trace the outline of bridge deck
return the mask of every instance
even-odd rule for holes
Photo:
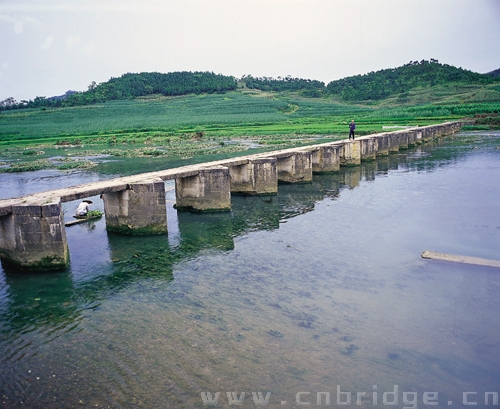
[[[103,181],[95,182],[54,190],[36,193],[20,197],[0,200],[0,217],[12,213],[12,206],[21,204],[25,205],[34,204],[52,203],[57,200],[64,202],[79,200],[84,198],[107,193],[125,190],[129,184],[148,182],[160,179],[164,181],[193,176],[197,175],[201,169],[211,168],[222,166],[227,167],[244,165],[252,160],[263,158],[285,158],[290,156],[294,153],[312,151],[321,147],[349,143],[347,139],[319,144],[262,153],[186,166],[107,180]],[[390,132],[364,136],[356,138],[356,140],[361,140],[369,138],[378,137],[385,134],[397,134],[403,132],[409,132],[413,130],[422,130],[429,128],[452,124],[454,123],[446,123],[437,125],[431,125],[424,127],[418,127]]]
[[[327,143],[256,154],[233,158],[185,166],[158,171],[145,173],[102,181],[88,183],[60,189],[41,192],[15,198],[0,200],[0,216],[11,214],[13,205],[24,204],[33,204],[48,203],[60,198],[60,202],[68,202],[106,193],[115,192],[127,189],[128,184],[147,182],[160,179],[165,181],[197,175],[201,169],[212,168],[219,166],[238,166],[246,164],[255,159],[270,157],[287,157],[294,153],[336,143],[343,143],[343,141],[336,141]]]

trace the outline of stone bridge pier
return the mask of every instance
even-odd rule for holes
[[[0,257],[3,263],[14,265],[21,269],[43,271],[67,268],[69,261],[69,254],[61,203],[102,195],[104,206],[107,230],[132,235],[167,234],[167,218],[164,181],[175,180],[176,209],[200,212],[231,210],[231,192],[243,194],[258,195],[277,194],[279,182],[292,183],[311,182],[313,173],[336,172],[343,166],[349,167],[342,172],[346,184],[352,188],[357,186],[361,178],[360,161],[372,161],[378,156],[386,156],[386,168],[391,169],[391,157],[388,152],[396,152],[427,140],[453,134],[469,121],[459,121],[361,137],[351,141],[344,140],[241,157],[182,167],[75,186],[16,198],[0,200]],[[364,165],[365,178],[372,178],[376,169],[376,163]]]
[[[274,195],[278,193],[277,158],[262,158],[260,159],[251,159],[247,163],[233,166],[229,166],[230,180],[230,191],[233,193],[248,195]]]
[[[378,149],[378,142],[376,138],[369,136],[365,136],[367,137],[362,137],[358,139],[360,144],[360,153],[362,161],[375,161]]]
[[[162,234],[167,233],[167,224],[165,190],[164,180],[158,179],[152,182],[130,183],[125,190],[103,194],[104,207],[107,231],[109,231],[132,235],[145,235]]]
[[[40,271],[57,270],[66,268],[69,262],[69,253],[64,224],[62,205],[60,199],[56,199],[49,203],[37,204],[16,204],[11,206],[11,213],[0,217],[0,256],[3,262],[9,265],[13,265],[24,270],[33,270]]]
[[[312,169],[313,174],[316,173],[324,173],[335,172],[339,171],[340,167],[340,157],[341,145],[337,144],[333,144],[331,145],[327,145],[310,148],[311,153]]]
[[[176,199],[176,209],[198,212],[215,211],[229,211],[231,207],[230,178],[229,168],[222,166],[217,166],[213,167],[199,169],[195,175],[190,176],[178,177],[175,179]]]
[[[389,146],[390,134],[382,133],[384,134],[378,134],[374,136],[377,140],[377,150],[376,155],[377,157],[384,156],[388,156],[389,152]]]
[[[311,151],[307,150],[302,151],[297,151],[289,152],[291,151],[278,152],[269,156],[277,159],[277,167],[278,181],[286,183],[306,183],[312,181],[312,156]]]
[[[344,142],[342,144],[342,151],[340,161],[341,166],[356,166],[361,164],[361,143],[358,139],[354,141]]]

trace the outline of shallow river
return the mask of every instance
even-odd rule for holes
[[[276,407],[284,408],[341,406],[360,407],[464,407],[474,402],[476,408],[492,407],[500,392],[500,269],[421,259],[424,249],[500,260],[500,133],[461,135],[457,140],[426,145],[331,175],[314,176],[313,184],[280,185],[277,197],[233,197],[231,213],[203,215],[177,212],[173,209],[174,191],[167,192],[169,235],[154,237],[128,237],[106,232],[104,220],[66,228],[72,261],[68,271],[48,274],[17,274],[0,267],[0,408],[197,408],[211,403],[224,409],[242,401],[242,407]],[[88,172],[46,172],[0,175],[1,195],[6,197],[111,177],[94,169]],[[77,203],[66,203],[66,217],[70,220]],[[99,198],[93,198],[95,208],[103,208]]]

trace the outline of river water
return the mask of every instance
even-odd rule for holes
[[[130,237],[106,232],[104,220],[66,228],[72,261],[68,271],[43,274],[20,274],[0,268],[0,408],[196,408],[211,403],[224,409],[242,401],[241,407],[276,407],[284,408],[341,406],[417,408],[426,406],[456,408],[472,402],[479,408],[492,406],[500,391],[500,269],[421,259],[424,249],[500,260],[500,133],[469,133],[448,141],[432,143],[334,174],[315,175],[312,184],[280,185],[277,197],[232,197],[232,212],[201,215],[174,211],[174,190],[167,191],[169,235],[154,237]],[[2,198],[126,174],[117,170],[60,173],[53,171],[0,175]],[[124,168],[141,170],[139,161],[125,158],[121,163]],[[66,203],[66,216],[69,220],[77,203]],[[93,198],[95,208],[103,208],[99,198]]]

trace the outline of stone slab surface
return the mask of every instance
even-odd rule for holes
[[[422,258],[438,260],[454,262],[485,266],[496,267],[500,268],[500,260],[495,260],[459,255],[455,255],[443,253],[434,252],[430,251],[424,251],[421,256]]]

